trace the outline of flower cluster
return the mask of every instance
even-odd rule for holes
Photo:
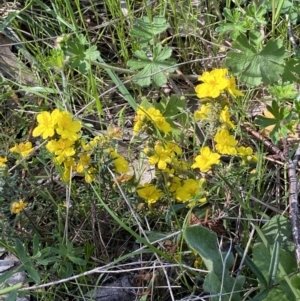
[[[158,129],[161,133],[167,134],[171,131],[171,127],[162,114],[157,108],[140,106],[135,117],[134,134],[143,130],[148,132],[149,138],[144,152],[148,158],[148,163],[156,168],[157,185],[150,183],[140,184],[137,190],[137,194],[151,206],[156,203],[161,199],[166,199],[167,195],[177,202],[183,203],[190,207],[192,207],[206,202],[208,194],[206,190],[207,181],[204,174],[210,172],[213,167],[220,164],[222,155],[239,156],[243,164],[258,160],[250,147],[238,146],[238,141],[232,132],[237,127],[231,119],[230,102],[224,93],[228,92],[232,97],[243,96],[243,93],[236,88],[235,78],[229,74],[227,69],[217,69],[210,72],[204,72],[198,79],[203,82],[196,87],[197,96],[201,98],[205,98],[200,107],[194,114],[195,119],[201,121],[210,127],[213,149],[208,146],[202,146],[200,150],[200,154],[195,157],[193,164],[189,165],[184,157],[183,151],[176,143],[169,141],[155,141],[152,137],[154,127]],[[200,179],[195,176],[191,177],[191,169],[199,169],[202,173]],[[172,138],[169,135],[166,139]],[[163,192],[162,187],[166,190]],[[163,184],[167,182],[167,186]]]
[[[42,136],[43,139],[52,138],[46,143],[46,148],[54,157],[54,162],[58,165],[62,167],[62,180],[66,182],[70,181],[73,171],[82,176],[83,176],[86,182],[90,183],[95,180],[95,176],[97,172],[97,166],[92,159],[94,154],[101,148],[106,155],[112,160],[115,168],[118,173],[123,173],[129,171],[128,163],[125,158],[116,152],[110,145],[110,140],[113,139],[120,134],[116,131],[110,131],[106,137],[102,136],[95,137],[87,143],[85,142],[80,133],[82,126],[80,121],[73,120],[72,115],[68,112],[55,109],[51,113],[44,111],[37,115],[38,126],[33,131],[33,137]]]
[[[199,168],[201,172],[206,172],[211,169],[212,165],[219,164],[220,155],[225,155],[240,156],[243,163],[257,160],[251,148],[238,147],[238,142],[234,136],[229,132],[237,127],[235,125],[231,120],[230,105],[228,98],[221,94],[226,91],[234,97],[239,96],[243,96],[243,93],[236,89],[236,85],[235,78],[228,74],[228,69],[216,69],[210,72],[204,72],[199,78],[203,83],[197,86],[195,90],[199,98],[211,98],[201,105],[199,109],[195,111],[194,115],[195,119],[206,123],[210,123],[215,134],[213,138],[215,143],[215,149],[217,153],[212,151],[209,147],[202,147],[200,151],[200,155],[195,158],[195,162],[192,166],[192,168]]]

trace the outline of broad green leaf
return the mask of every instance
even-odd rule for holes
[[[292,228],[289,219],[281,215],[276,215],[261,228],[262,232],[264,236],[267,240],[270,245],[274,245],[274,237],[278,235],[278,240],[281,244],[283,246],[286,248],[289,244],[289,243],[292,239]],[[261,239],[257,237],[257,242],[261,241]]]
[[[245,263],[247,266],[256,277],[262,285],[267,288],[268,286],[267,280],[266,279],[259,268],[256,265],[247,254],[245,257]],[[235,248],[241,258],[244,256],[244,252],[240,246],[235,246]]]
[[[268,295],[262,300],[267,301],[296,301],[294,297],[289,294],[284,290],[280,287],[275,287],[270,290]]]
[[[185,239],[188,245],[193,249],[200,255],[209,271],[213,271],[213,265],[217,266],[222,265],[222,259],[220,251],[218,247],[217,238],[217,234],[206,228],[199,225],[197,226],[192,226],[187,228],[185,232]]]
[[[291,282],[294,287],[299,290],[300,290],[300,275],[299,273],[297,274],[292,276],[291,278]]]
[[[177,68],[175,65],[176,61],[170,58],[172,53],[172,49],[166,46],[164,48],[161,44],[157,44],[157,45],[153,47],[153,57],[149,57],[144,51],[140,50],[135,52],[135,58],[129,60],[127,64],[132,70],[143,69],[137,73],[134,79],[138,85],[142,86],[149,86],[152,82],[155,87],[160,87],[167,82],[167,73],[173,73]]]
[[[232,69],[233,74],[239,76],[240,80],[250,86],[256,86],[262,83],[269,85],[278,81],[283,73],[284,67],[285,49],[281,40],[270,39],[264,47],[260,47],[257,38],[253,38],[248,39],[244,34],[241,34],[233,45],[240,52],[232,51],[228,52],[226,63],[226,66]]]
[[[242,290],[245,280],[244,276],[240,276],[237,278],[230,277],[229,272],[225,271],[221,276],[212,271],[205,278],[203,285],[204,290],[209,292],[212,294],[225,294],[220,297],[213,297],[209,300],[214,301],[218,301],[220,300],[225,301],[229,300],[236,301],[241,301],[241,295],[239,291]]]
[[[147,17],[143,17],[136,20],[130,33],[131,36],[138,39],[140,44],[146,44],[148,43],[153,44],[155,35],[157,35],[165,31],[169,26],[169,24],[163,16],[155,16],[152,21]]]
[[[299,83],[300,81],[300,57],[298,54],[298,56],[294,58],[290,58],[285,64],[284,69],[284,71],[282,75],[282,81],[283,83],[288,82],[295,82]]]

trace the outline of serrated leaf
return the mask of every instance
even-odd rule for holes
[[[95,45],[94,45],[90,47],[84,52],[85,56],[85,59],[89,61],[96,61],[98,58],[100,54],[101,53],[97,50],[97,46]]]
[[[300,82],[300,57],[298,56],[299,57],[289,59],[285,64],[284,69],[284,71],[282,75],[282,81],[283,83],[288,82]]]
[[[232,74],[239,76],[240,80],[250,86],[257,86],[262,82],[265,84],[271,84],[278,81],[283,73],[284,69],[285,48],[282,45],[282,41],[278,40],[270,39],[262,49],[258,49],[259,44],[257,40],[253,38],[249,40],[246,36],[242,34],[237,39],[233,46],[241,52],[232,51],[228,52],[226,63],[226,66],[232,69]]]
[[[143,17],[136,20],[131,31],[130,30],[130,35],[135,38],[139,39],[140,44],[144,44],[148,43],[153,44],[154,39],[155,35],[157,35],[165,31],[169,26],[169,24],[163,16],[155,16],[152,21],[147,17]]]
[[[175,65],[176,61],[172,59],[169,59],[172,53],[172,49],[166,46],[164,47],[160,44],[158,44],[153,47],[153,57],[149,57],[143,50],[139,50],[135,52],[136,58],[130,59],[127,64],[132,70],[143,69],[139,72],[138,72],[134,78],[137,84],[143,87],[148,86],[152,83],[155,87],[160,87],[167,82],[167,78],[166,74],[174,72],[177,68]]]

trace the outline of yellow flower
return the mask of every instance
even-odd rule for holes
[[[122,173],[127,172],[131,169],[129,169],[129,164],[127,160],[121,155],[116,152],[117,151],[111,150],[110,155],[111,158],[114,159],[113,163],[118,173]]]
[[[201,98],[207,97],[216,98],[228,87],[229,83],[227,76],[228,70],[226,69],[216,69],[209,72],[204,72],[198,79],[204,83],[197,85],[195,90],[197,94],[198,97]]]
[[[181,179],[178,177],[173,177],[172,181],[169,183],[168,184],[170,193],[171,192],[175,192],[180,186],[181,188]]]
[[[258,160],[257,155],[254,155],[251,147],[246,147],[240,146],[242,147],[238,147],[237,150],[238,155],[242,157],[243,164],[245,164],[251,162],[257,162]]]
[[[47,143],[46,148],[48,150],[56,155],[55,161],[59,164],[60,164],[70,157],[74,155],[75,153],[74,145],[74,141],[72,141],[68,139],[59,139],[58,141],[54,140],[51,140]]]
[[[186,202],[198,196],[199,196],[199,194],[203,193],[203,188],[206,182],[204,178],[200,179],[202,180],[197,181],[193,179],[189,179],[185,180],[183,186],[179,187],[176,191],[176,199],[182,202]],[[207,199],[203,200],[203,197],[202,197],[197,200],[201,202],[202,202],[206,200]]]
[[[207,193],[205,193],[204,188],[206,184],[206,182],[205,178],[202,178],[198,181],[191,179],[185,180],[183,186],[178,188],[176,191],[175,196],[177,200],[182,202],[184,203],[188,201],[189,201],[188,206],[188,207],[192,207],[197,205],[199,203],[205,203],[207,198],[203,195]]]
[[[142,128],[145,124],[147,118],[146,113],[146,109],[142,107],[139,107],[137,110],[136,114],[134,118],[134,122],[135,122],[133,129],[133,134],[136,135]]]
[[[194,114],[195,119],[198,120],[204,120],[208,119],[208,118],[211,113],[211,105],[209,104],[203,104],[200,109],[195,111]]]
[[[72,141],[75,141],[79,139],[79,135],[78,133],[81,129],[81,122],[79,121],[73,121],[72,118],[71,114],[65,111],[61,112],[60,112],[56,119],[57,121],[57,126],[56,130],[57,134],[61,135],[61,138],[66,139],[68,139]]]
[[[135,123],[133,129],[134,136],[135,135],[146,125],[148,121],[154,123],[155,126],[162,132],[166,134],[170,132],[172,129],[170,125],[166,120],[165,118],[158,109],[152,108],[146,109],[142,107],[140,107],[137,111],[136,115],[134,119]]]
[[[79,161],[76,167],[76,171],[79,173],[84,173],[90,165],[91,159],[91,158],[90,154],[81,154],[79,157]]]
[[[17,214],[21,212],[27,205],[27,203],[22,200],[19,200],[19,202],[13,202],[11,205],[11,213],[13,214]]]
[[[216,153],[211,152],[210,148],[206,146],[206,147],[201,148],[200,155],[198,155],[195,159],[195,163],[190,167],[195,168],[199,168],[201,172],[206,172],[210,170],[212,166],[212,165],[219,164],[220,160],[220,155]]]
[[[235,125],[231,122],[230,118],[230,114],[228,106],[225,106],[220,113],[220,121],[229,127],[229,128],[234,129],[235,129]]]
[[[95,177],[96,170],[94,169],[96,168],[89,168],[85,174],[85,181],[86,183],[90,183],[94,181]]]
[[[11,152],[20,154],[22,156],[20,157],[25,157],[29,155],[34,149],[31,142],[28,142],[24,143],[20,143],[11,148],[10,149]]]
[[[54,130],[56,125],[56,119],[59,113],[60,112],[56,109],[50,114],[49,112],[45,111],[42,112],[37,115],[37,119],[38,125],[33,131],[32,133],[33,137],[42,136],[43,140],[53,136],[55,132]]]
[[[227,90],[233,97],[238,96],[245,96],[243,95],[245,94],[240,91],[236,89],[236,85],[235,78],[232,76],[231,75],[228,81],[229,83],[227,89]]]
[[[170,150],[169,151],[176,154],[177,155],[178,155],[182,154],[182,150],[176,143],[172,142],[167,142],[165,146],[166,150]]]
[[[137,193],[139,196],[147,201],[149,205],[153,204],[157,202],[159,198],[163,196],[163,194],[161,190],[156,188],[155,186],[149,183],[145,183],[144,185],[138,185],[137,189]]]
[[[74,158],[70,157],[63,162],[64,163],[64,167],[62,176],[61,177],[63,182],[69,182],[71,178],[72,174],[72,170],[73,172],[75,169],[75,162]]]
[[[146,113],[147,113],[148,118],[154,122],[158,129],[166,134],[170,132],[172,129],[170,125],[166,120],[158,109],[153,108],[149,108]]]
[[[0,157],[0,168],[3,167],[7,166],[6,165],[5,163],[7,162],[7,157],[6,156],[4,157]]]
[[[155,152],[154,155],[149,157],[148,161],[150,165],[156,165],[157,163],[158,168],[162,170],[166,169],[167,165],[168,162],[169,164],[172,160],[171,155],[172,157],[172,152],[171,154],[170,150],[166,149],[161,145],[160,144],[156,144],[154,148]]]
[[[162,132],[166,134],[170,132],[172,129],[170,125],[166,120],[164,117],[160,117],[152,120],[154,121],[154,122],[158,129]]]
[[[237,153],[236,147],[238,143],[237,139],[236,141],[233,135],[230,135],[228,130],[226,129],[220,129],[216,134],[214,138],[217,144],[216,145],[216,149],[219,153],[223,154],[232,155],[236,155]]]

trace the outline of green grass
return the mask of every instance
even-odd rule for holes
[[[178,200],[170,189],[174,176],[148,164],[146,146],[153,152],[158,140],[163,147],[170,140],[158,128],[148,123],[148,129],[141,135],[132,136],[138,105],[152,106],[164,113],[172,128],[172,140],[182,148],[182,154],[176,154],[179,163],[183,162],[191,166],[204,145],[216,149],[216,143],[213,138],[220,123],[218,115],[210,116],[209,122],[196,122],[190,106],[206,103],[197,98],[194,88],[199,84],[197,77],[206,71],[225,67],[227,54],[236,47],[229,31],[221,35],[216,29],[230,22],[223,17],[226,9],[240,8],[249,17],[247,1],[153,1],[151,5],[146,1],[127,1],[127,15],[123,12],[118,1],[106,0],[96,5],[90,2],[52,0],[48,1],[31,0],[25,3],[14,18],[5,17],[14,33],[13,50],[20,62],[20,69],[29,67],[36,81],[30,86],[13,78],[1,78],[1,103],[0,157],[7,156],[6,166],[0,168],[0,207],[0,244],[19,259],[33,289],[24,288],[38,300],[74,300],[92,290],[98,285],[106,285],[121,276],[132,273],[139,276],[135,282],[140,300],[196,300],[201,297],[205,300],[273,300],[299,300],[296,263],[289,222],[280,219],[281,230],[275,220],[280,216],[288,218],[290,181],[286,167],[280,158],[271,158],[272,150],[245,128],[245,124],[256,131],[260,131],[248,110],[254,102],[263,103],[271,95],[268,88],[276,83],[253,86],[239,80],[243,74],[243,70],[236,77],[244,96],[229,100],[232,119],[237,128],[231,130],[240,146],[251,147],[257,155],[257,163],[243,164],[240,156],[221,155],[221,164],[206,172],[180,166],[176,171],[184,179],[206,179],[206,185],[200,195],[208,201],[189,207]],[[89,184],[74,169],[72,178],[68,183],[62,180],[63,165],[53,163],[53,156],[46,148],[43,138],[32,136],[37,113],[44,111],[52,112],[56,108],[67,111],[82,123],[82,140],[87,143],[96,136],[113,137],[92,152],[90,165],[94,168],[95,180]],[[174,72],[167,73],[167,83],[160,87],[153,85],[137,86],[134,76],[141,70],[130,70],[127,62],[134,58],[137,50],[150,53],[160,42],[163,48],[168,46],[181,74]],[[275,1],[268,1],[271,7],[264,15],[266,23],[261,27],[266,38],[255,45],[260,49],[272,38],[283,41],[283,47],[291,52],[286,16],[290,11],[275,6]],[[153,42],[143,44],[131,34],[139,18],[148,17],[153,24],[156,16],[163,16],[169,25],[167,29],[154,36]],[[161,190],[162,196],[154,205],[150,205],[138,194],[140,174]],[[125,157],[134,171],[131,179],[125,180],[114,164],[112,148]],[[17,143],[31,141],[36,150],[24,160],[9,150]],[[190,225],[197,223],[212,231],[205,237],[193,237]],[[272,143],[292,157],[293,145],[284,140],[276,141],[271,135]],[[18,214],[11,213],[11,204],[21,199],[27,202],[27,207]],[[280,99],[282,108],[294,102],[295,97]],[[221,291],[208,276],[213,274],[222,282]],[[84,152],[78,140],[74,147],[78,155]],[[282,129],[290,124],[287,116],[284,124],[280,119]],[[254,21],[252,32],[259,32],[259,26]],[[214,112],[219,112],[221,103],[215,103]],[[292,25],[296,36],[299,21]],[[265,262],[260,261],[260,252],[266,255]],[[194,267],[195,259],[201,260],[200,266]],[[1,288],[7,287],[3,275]],[[239,286],[240,276],[244,277],[243,284]],[[59,40],[61,49],[54,49]],[[211,297],[220,292],[222,297]],[[236,255],[235,245],[241,251]],[[274,226],[279,234],[272,232]],[[244,292],[238,296],[237,289]],[[277,240],[281,251],[277,251]],[[300,10],[296,5],[293,12]],[[237,283],[231,286],[231,279]],[[160,64],[167,62],[165,57]],[[267,287],[263,283],[266,277]]]

